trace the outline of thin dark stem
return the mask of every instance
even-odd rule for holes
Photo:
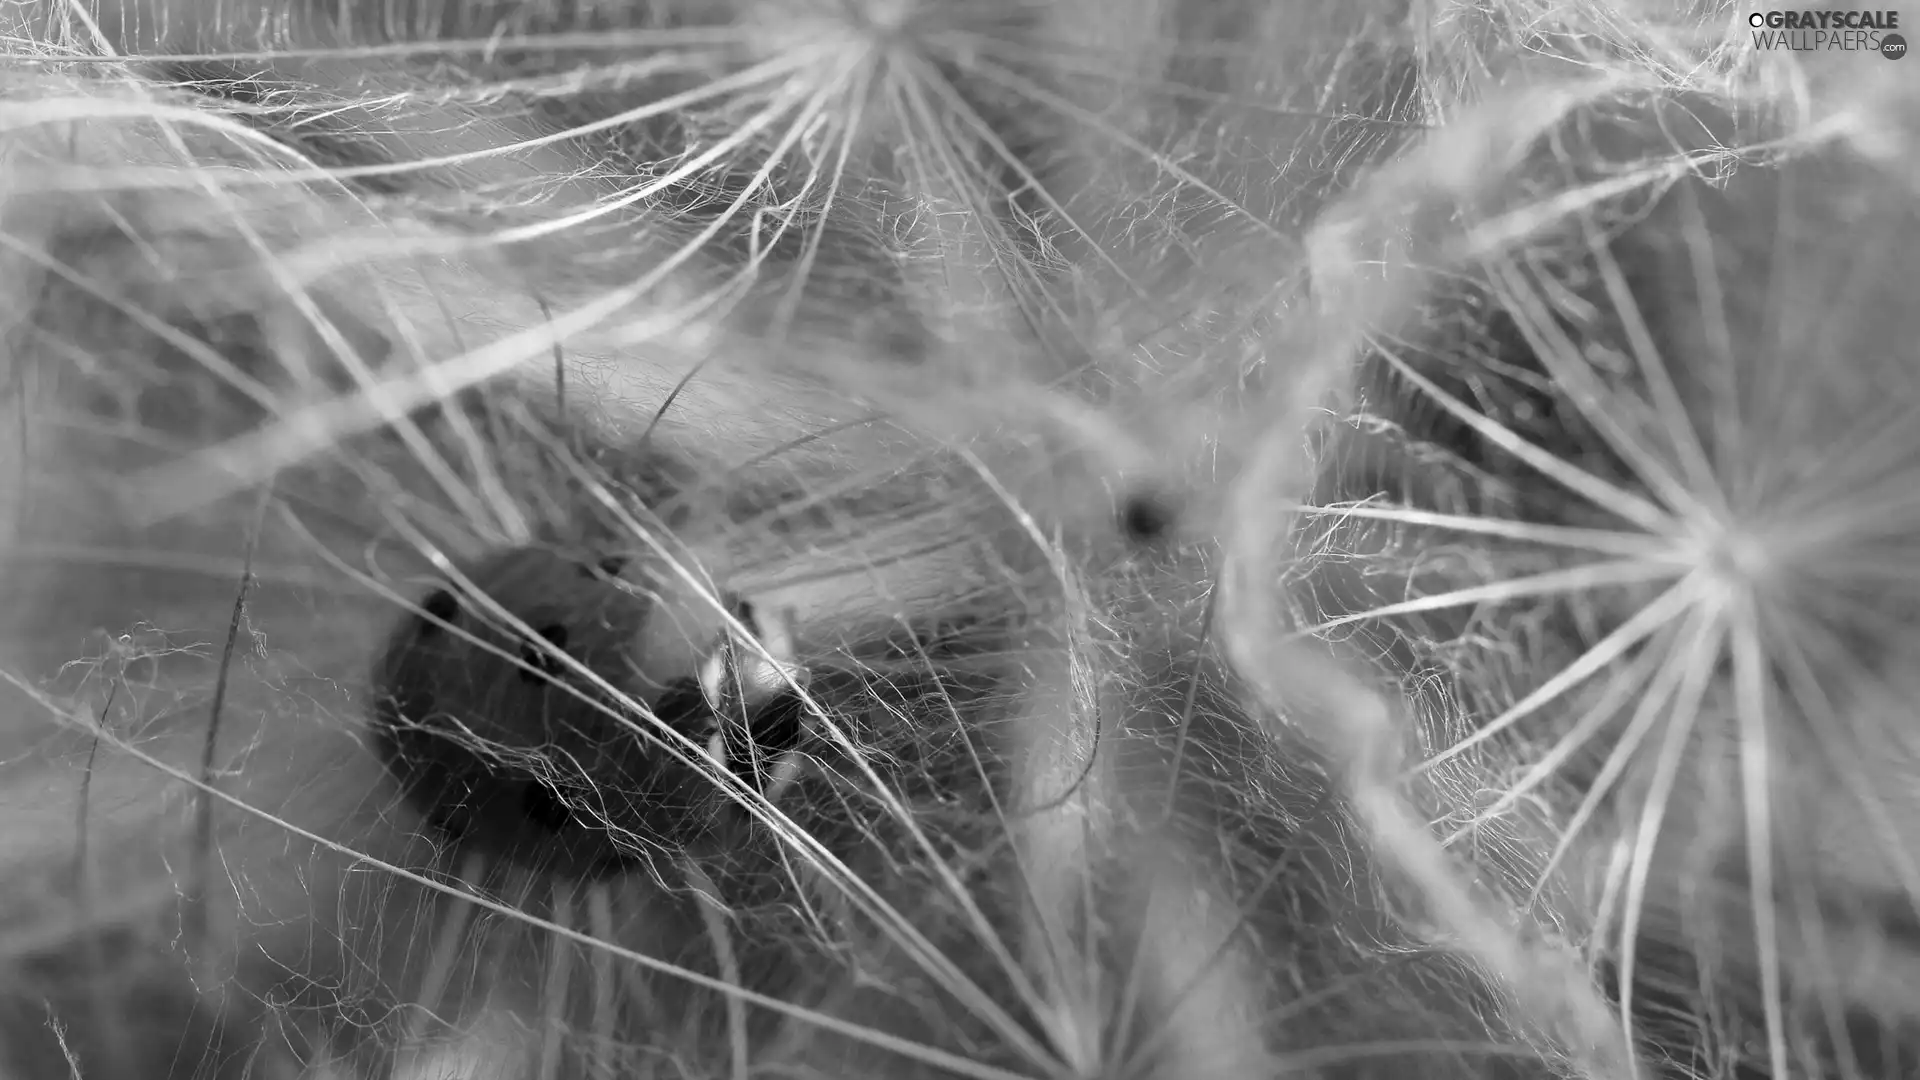
[[[73,871],[73,880],[77,901],[83,908],[90,905],[88,872],[90,799],[90,790],[102,732],[106,729],[120,684],[117,678],[109,687],[108,695],[99,713],[97,730],[93,733],[78,793],[77,822],[77,835]]]
[[[1201,629],[1193,651],[1193,669],[1188,677],[1165,794],[1163,825],[1171,824],[1177,811],[1179,789],[1193,721],[1198,703],[1199,688],[1207,673],[1209,649],[1216,615],[1218,590],[1216,586],[1208,589],[1206,601],[1201,616]]]
[[[84,935],[84,962],[94,1023],[99,1030],[117,1031],[122,1029],[122,1011],[115,995],[116,980],[110,978],[106,935],[93,932],[93,884],[91,878],[89,838],[91,785],[102,735],[107,727],[122,679],[116,674],[99,713],[97,730],[93,733],[78,793],[77,826],[73,870],[74,902],[79,913],[79,924],[90,931]],[[128,1075],[131,1067],[121,1043],[116,1038],[96,1041],[109,1075]],[[74,1077],[80,1076],[76,1065]]]
[[[570,442],[568,436],[570,429],[567,414],[565,360],[565,350],[557,335],[552,346],[556,411],[564,442]],[[548,325],[552,325],[553,319],[551,309],[544,297],[535,296],[536,301]]]
[[[211,790],[216,783],[215,764],[234,651],[245,617],[246,603],[255,580],[253,565],[266,510],[274,494],[271,482],[262,491],[247,537],[242,572],[217,673],[199,773],[201,788],[196,797],[196,858],[195,893],[188,909],[198,909],[199,944],[206,949],[213,938],[213,907],[207,901],[213,870],[213,819]]]

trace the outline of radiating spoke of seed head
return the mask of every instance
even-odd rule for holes
[[[1659,626],[1632,662],[1607,680],[1601,696],[1583,709],[1579,720],[1530,765],[1525,774],[1502,789],[1497,799],[1447,836],[1442,843],[1449,847],[1506,813],[1556,775],[1618,715],[1620,711],[1646,689],[1656,669],[1668,663],[1668,656],[1679,628],[1671,620]]]
[[[1698,582],[1690,577],[1675,584],[1553,676],[1498,715],[1482,724],[1471,734],[1420,763],[1415,770],[1423,773],[1446,763],[1477,746],[1499,736],[1626,655],[1627,651],[1682,615],[1697,600]]]
[[[1690,641],[1682,641],[1678,654],[1681,673],[1672,697],[1673,707],[1665,711],[1666,730],[1656,757],[1634,833],[1621,923],[1619,978],[1620,1011],[1627,1038],[1634,1038],[1636,971],[1641,924],[1652,883],[1654,861],[1673,793],[1710,689],[1727,636],[1726,614],[1721,597],[1708,595],[1691,615]]]
[[[1768,659],[1759,615],[1750,597],[1738,597],[1730,611],[1733,705],[1736,719],[1749,881],[1749,898],[1760,971],[1760,986],[1771,1076],[1789,1076],[1779,922],[1773,858],[1775,841],[1771,805],[1775,777],[1772,753],[1774,736],[1768,723],[1769,693]]]
[[[429,1025],[435,1023],[452,973],[464,952],[473,907],[463,899],[442,896],[437,905],[442,911],[439,927],[434,937],[415,997],[414,1011],[408,1022],[403,1044],[425,1037]],[[484,854],[474,852],[464,856],[455,878],[471,890],[479,888],[488,867]]]
[[[1703,501],[1714,507],[1725,503],[1709,475],[1705,492],[1690,489],[1636,428],[1636,418],[1620,416],[1622,400],[1632,402],[1632,397],[1605,385],[1590,359],[1562,326],[1540,291],[1510,260],[1503,260],[1493,273],[1501,283],[1509,311],[1533,355],[1538,358],[1556,384],[1556,391],[1566,396],[1634,474],[1637,480],[1655,492],[1665,504],[1665,512],[1676,517],[1693,517]],[[1680,437],[1691,439],[1691,425]]]
[[[1684,568],[1677,564],[1634,559],[1592,563],[1427,595],[1335,617],[1290,633],[1285,640],[1296,641],[1347,625],[1427,612],[1540,597],[1578,595],[1605,588],[1647,584],[1679,576]]]
[[[1706,593],[1701,579],[1692,576],[1674,587],[1665,599],[1673,600],[1672,611],[1648,626],[1647,633],[1670,628],[1674,647],[1656,654],[1658,659],[1632,716],[1593,779],[1589,781],[1579,804],[1561,828],[1561,835],[1544,864],[1527,900],[1529,908],[1538,904],[1553,874],[1584,833],[1586,827],[1632,764],[1640,748],[1663,720],[1670,720],[1674,700],[1689,676],[1685,661],[1712,628],[1703,626],[1702,605]]]
[[[1289,509],[1304,515],[1334,519],[1374,520],[1414,527],[1429,528],[1620,557],[1650,560],[1677,559],[1673,542],[1647,533],[1552,525],[1528,521],[1445,513],[1372,500],[1355,503],[1288,504]]]
[[[1671,515],[1644,497],[1560,459],[1548,451],[1522,438],[1508,427],[1472,408],[1439,386],[1392,349],[1382,348],[1379,354],[1405,378],[1482,437],[1572,493],[1588,500],[1595,507],[1615,514],[1656,535],[1672,535],[1676,526]]]
[[[615,1041],[621,1015],[619,995],[624,988],[616,976],[617,957],[604,949],[590,948],[588,952],[592,986],[592,1073],[596,1080],[612,1080],[618,1051]],[[586,894],[589,931],[598,942],[613,942],[615,933],[612,893],[614,887],[608,883],[597,882],[587,887]]]
[[[547,941],[547,970],[542,992],[543,1016],[539,1073],[540,1080],[559,1080],[566,1047],[569,1040],[568,1006],[576,946],[573,941],[556,936]],[[550,885],[551,919],[556,926],[572,930],[574,915],[574,887],[568,879],[556,875]]]

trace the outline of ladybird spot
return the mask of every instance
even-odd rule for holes
[[[427,823],[449,840],[457,841],[464,838],[467,829],[463,820],[452,807],[437,806],[426,815]]]
[[[558,832],[572,820],[572,811],[550,787],[540,783],[530,783],[523,790],[521,804],[522,815],[530,822],[551,832]]]
[[[703,730],[708,726],[711,710],[696,679],[688,678],[676,681],[652,704],[653,711],[660,721],[673,729],[690,735]]]
[[[748,722],[753,742],[767,755],[774,756],[793,749],[800,743],[804,727],[806,704],[797,694],[780,694],[754,712]]]
[[[530,642],[524,643],[520,651],[521,667],[518,674],[523,683],[536,683],[550,680],[558,675],[561,665],[559,658],[553,653],[566,650],[569,639],[569,634],[565,625],[553,624],[538,630],[539,635],[550,645],[551,649],[543,649]]]
[[[580,565],[581,576],[589,579],[598,580],[610,578],[618,578],[631,561],[630,557],[625,555],[604,556],[590,564],[584,563]]]
[[[428,637],[440,632],[444,629],[439,623],[450,623],[459,613],[460,603],[452,593],[444,589],[436,589],[421,602],[420,609],[428,618],[419,619],[419,632],[422,637]]]
[[[425,816],[428,824],[448,839],[455,840],[461,839],[467,831],[465,817],[462,812],[466,800],[457,797],[436,799]],[[445,796],[453,793],[441,793]]]

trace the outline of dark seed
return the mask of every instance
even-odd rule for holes
[[[427,596],[421,603],[421,610],[432,619],[420,619],[419,634],[424,637],[441,632],[444,628],[433,620],[439,620],[439,623],[449,623],[458,615],[460,608],[459,600],[448,590],[438,589]]]
[[[1136,543],[1151,543],[1160,540],[1173,526],[1178,516],[1177,511],[1169,499],[1162,495],[1151,493],[1137,493],[1126,498],[1121,506],[1120,525],[1127,538]]]

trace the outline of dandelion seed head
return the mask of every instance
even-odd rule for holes
[[[385,4],[336,11],[148,0],[107,21],[57,6],[7,45],[0,216],[6,489],[0,850],[0,1070],[118,1080],[186,1046],[260,1075],[589,1077],[1610,1077],[1674,1066],[1691,1077],[1876,1075],[1850,1025],[1903,1039],[1897,909],[1912,907],[1907,681],[1914,383],[1906,344],[1877,321],[1913,195],[1903,160],[1901,80],[1795,77],[1793,57],[1752,58],[1723,5],[840,1]]]

